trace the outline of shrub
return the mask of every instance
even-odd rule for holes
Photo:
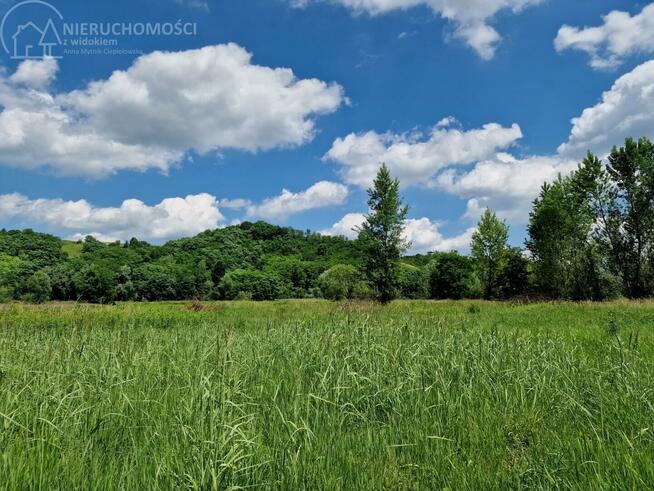
[[[402,298],[411,299],[416,299],[425,298],[426,294],[426,288],[424,276],[421,269],[412,265],[400,262],[398,276],[398,289]]]
[[[41,304],[51,299],[52,292],[52,285],[49,277],[44,271],[38,271],[31,276],[26,282],[23,290],[25,299],[33,303]]]
[[[430,299],[461,299],[469,296],[471,287],[473,284],[472,264],[470,259],[461,255],[456,252],[437,254],[431,262],[426,267],[426,274]]]
[[[110,271],[96,264],[90,264],[79,271],[74,277],[75,291],[80,299],[92,303],[108,303],[113,300],[114,292],[113,281],[114,283],[113,275]]]
[[[250,269],[238,269],[228,272],[222,279],[218,287],[221,298],[228,300],[241,299],[251,299],[257,301],[275,300],[284,297],[288,290],[288,285],[277,275],[273,273]]]
[[[351,265],[339,264],[322,273],[318,279],[318,282],[324,298],[331,300],[337,300],[359,298],[363,298],[371,293],[369,288],[366,283],[362,281],[361,275],[358,269]]]

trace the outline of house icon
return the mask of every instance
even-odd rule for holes
[[[62,44],[61,39],[52,19],[49,19],[45,27],[41,29],[31,21],[23,25],[19,25],[15,33],[12,37],[14,46],[12,59],[40,59],[48,57],[53,58],[60,58],[53,55],[53,48]]]

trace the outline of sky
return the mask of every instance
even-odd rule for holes
[[[402,183],[402,193],[410,209],[405,231],[413,253],[467,249],[477,220],[487,206],[510,224],[512,245],[522,246],[531,205],[542,184],[572,170],[589,149],[602,157],[628,136],[654,138],[654,35],[654,4],[607,0],[221,0],[7,1],[0,1],[2,48],[0,52],[0,228],[29,228],[76,240],[90,234],[107,241],[139,238],[156,243],[250,220],[351,237],[366,212],[366,191],[382,161]]]

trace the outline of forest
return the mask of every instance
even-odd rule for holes
[[[0,301],[22,300],[38,303],[50,300],[110,303],[117,301],[206,300],[267,300],[301,298],[353,299],[377,298],[434,299],[531,299],[605,300],[622,296],[635,299],[650,297],[654,292],[654,145],[647,139],[627,139],[622,147],[614,147],[605,163],[590,152],[573,173],[543,185],[531,211],[524,248],[510,247],[508,226],[489,209],[481,216],[467,256],[454,251],[412,256],[402,255],[408,245],[399,237],[407,209],[399,195],[399,184],[383,166],[370,196],[368,220],[355,240],[280,227],[263,222],[247,222],[155,246],[134,238],[126,242],[103,243],[91,237],[76,243],[31,230],[0,230]],[[375,278],[375,261],[380,251],[370,247],[376,218],[388,221],[395,233],[394,258],[389,256],[386,266],[389,277]],[[385,186],[387,196],[375,194]]]

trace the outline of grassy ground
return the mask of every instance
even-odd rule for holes
[[[487,303],[398,302],[385,310],[372,305],[290,302],[206,304],[202,307],[181,303],[97,307],[68,305],[0,306],[0,487],[11,489],[158,489],[254,487],[281,489],[513,489],[522,488],[645,489],[654,487],[654,304],[560,304],[517,306]]]

